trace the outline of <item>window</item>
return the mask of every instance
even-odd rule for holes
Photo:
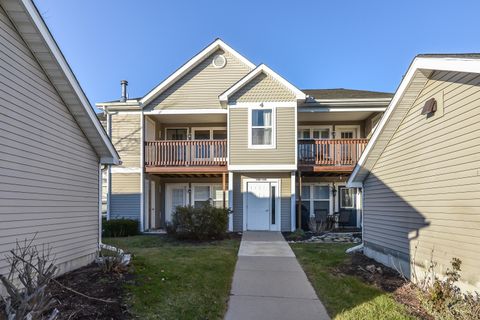
[[[354,189],[350,188],[340,188],[340,207],[343,208],[354,208]]]
[[[223,208],[223,190],[221,184],[215,184],[211,185],[193,185],[193,203],[194,207],[199,207],[209,202],[214,206],[218,208]],[[225,203],[228,204],[228,192],[225,192]]]
[[[303,185],[301,190],[302,206],[302,211],[307,211],[310,216],[315,216],[315,213],[319,211],[326,211],[328,214],[330,210],[330,185]]]
[[[171,128],[173,129],[167,128],[166,131],[166,140],[187,140],[188,133],[186,132],[188,131],[187,129],[179,128]]]
[[[303,128],[298,130],[298,139],[329,139],[330,137],[330,129],[328,128]]]
[[[210,201],[210,186],[194,186],[194,207],[200,207],[206,204]]]
[[[206,130],[195,130],[194,133],[194,140],[210,140],[210,130],[208,129]]]
[[[212,195],[213,205],[218,208],[223,208],[223,190],[221,186],[222,185],[213,185],[212,188]],[[228,205],[228,191],[226,191],[225,194],[225,204]]]
[[[253,147],[274,147],[273,126],[273,109],[252,109],[251,112],[251,129],[250,145]]]

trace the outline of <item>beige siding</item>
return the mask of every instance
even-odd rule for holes
[[[229,111],[230,122],[229,133],[229,153],[231,165],[250,165],[281,164],[286,164],[295,165],[295,145],[296,141],[295,122],[295,108],[291,107],[276,108],[276,149],[248,149],[248,108],[231,108]]]
[[[32,239],[37,232],[35,243],[47,243],[52,247],[58,263],[63,271],[91,262],[97,249],[98,235],[98,158],[74,119],[45,75],[33,56],[0,7],[0,179],[0,273],[4,273],[6,269],[5,254],[13,248],[16,240]]]
[[[264,73],[261,73],[233,94],[228,103],[260,102],[286,102],[295,101],[295,96],[293,92],[289,90],[283,85],[271,76]]]
[[[136,193],[140,192],[140,173],[111,173],[112,189],[112,193]]]
[[[281,199],[281,231],[290,231],[291,223],[291,178],[290,173],[251,173],[235,173],[233,183],[233,211],[234,209],[233,223],[234,231],[242,231],[243,227],[244,212],[243,211],[243,194],[245,190],[243,188],[243,179],[255,179],[276,178],[280,179]]]
[[[365,182],[365,241],[416,259],[419,264],[427,262],[433,249],[434,259],[445,269],[451,258],[456,257],[462,260],[462,278],[472,285],[480,286],[480,278],[478,274],[478,257],[480,253],[480,185],[479,180],[480,156],[480,76],[476,75],[447,72],[437,72],[428,81],[413,105],[404,118]],[[441,110],[443,96],[444,115],[440,109],[434,116],[429,118],[420,114],[425,101],[434,96],[437,98]]]
[[[121,113],[119,114],[115,114],[111,116],[111,139],[120,156],[122,163],[121,167],[129,167],[138,168],[142,165],[140,164],[141,150],[141,114],[127,114]]]
[[[151,102],[145,109],[151,110],[153,109],[160,110],[165,109],[222,108],[218,99],[218,96],[228,89],[235,83],[249,72],[250,68],[231,54],[222,50],[218,50],[203,61]],[[225,68],[215,68],[212,64],[212,59],[217,54],[223,54],[227,60]]]

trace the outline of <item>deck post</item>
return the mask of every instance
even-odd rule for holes
[[[297,223],[297,229],[301,229],[301,225],[302,219],[301,215],[302,215],[301,205],[302,197],[301,193],[302,191],[302,172],[300,171],[298,171],[299,177],[299,184],[298,201],[298,205],[297,210],[298,214]]]
[[[226,206],[226,173],[224,173],[226,172],[222,173],[222,185],[223,201],[223,207],[225,210]]]

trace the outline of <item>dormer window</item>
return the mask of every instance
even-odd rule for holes
[[[437,110],[437,101],[434,99],[436,98],[432,98],[426,101],[421,113],[423,115],[433,115]]]
[[[249,134],[249,148],[274,148],[274,109],[262,108],[260,109],[250,109]]]

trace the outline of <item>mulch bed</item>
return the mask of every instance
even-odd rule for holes
[[[97,265],[93,264],[63,275],[57,279],[60,283],[79,292],[89,296],[113,302],[109,303],[91,299],[74,293],[53,282],[49,290],[54,298],[59,301],[56,307],[60,312],[59,319],[78,319],[119,320],[130,319],[130,316],[123,302],[124,293],[122,287],[128,275],[113,273],[104,273]]]
[[[353,253],[348,261],[336,269],[335,272],[339,274],[343,274],[355,276],[360,278],[364,281],[386,292],[392,293],[393,298],[398,302],[406,306],[407,309],[410,314],[421,319],[434,319],[422,306],[417,296],[417,293],[410,282],[406,280],[395,270],[385,266],[371,259],[360,253]]]

